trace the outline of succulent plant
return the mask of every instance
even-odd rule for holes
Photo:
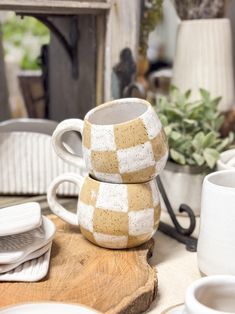
[[[179,17],[183,20],[201,19],[205,19],[220,18],[224,16],[225,4],[225,0],[175,0],[174,3]]]
[[[177,87],[171,87],[169,100],[164,96],[159,97],[154,107],[164,127],[168,140],[170,151],[170,159],[175,162],[181,165],[200,166],[209,169],[213,169],[219,157],[220,152],[228,148],[232,143],[234,139],[234,134],[230,133],[228,137],[222,138],[219,131],[224,119],[223,115],[217,111],[217,107],[221,99],[220,97],[212,99],[209,93],[205,89],[200,89],[200,94],[201,98],[197,101],[190,101],[190,90],[182,94]]]

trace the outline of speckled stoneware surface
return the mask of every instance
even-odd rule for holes
[[[100,182],[89,177],[83,178],[72,173],[62,175],[56,178],[49,187],[48,194],[48,202],[51,209],[54,213],[64,220],[75,225],[80,225],[81,232],[87,239],[96,244],[103,247],[118,249],[138,246],[150,239],[158,227],[160,216],[160,206],[158,190],[155,181],[138,184],[117,184]],[[56,191],[60,184],[65,181],[76,183],[80,191],[76,215],[68,211],[59,204],[56,199]]]
[[[168,147],[166,137],[160,121],[151,105],[145,100],[134,98],[128,98],[113,101],[97,107],[88,112],[84,121],[77,119],[69,119],[62,122],[58,125],[53,134],[52,139],[53,145],[56,152],[61,158],[75,165],[78,163],[78,158],[67,151],[62,144],[62,137],[65,132],[72,131],[77,131],[82,134],[83,150],[83,154],[88,171],[95,177],[102,181],[118,183],[133,183],[149,181],[159,174],[164,167],[166,163],[168,155]]]

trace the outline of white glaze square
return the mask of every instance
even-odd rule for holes
[[[99,208],[111,210],[113,211],[126,212],[128,211],[128,190],[126,185],[118,184],[109,184],[104,183],[100,184],[98,195],[96,203],[96,207]]]
[[[154,222],[154,209],[152,208],[142,210],[138,211],[132,211],[128,212],[128,214],[129,232],[130,236],[135,236],[142,235],[146,233],[151,233],[151,230],[153,230]]]
[[[152,146],[150,142],[146,142],[146,143],[129,148],[120,150],[117,151],[117,155],[119,163],[119,170],[121,174],[139,170],[155,165],[155,161],[152,149]]]
[[[94,207],[86,204],[80,201],[79,200],[78,207],[78,221],[81,226],[86,229],[90,231],[91,232],[93,232],[93,221]]]
[[[111,150],[111,151],[116,149],[115,139],[114,134],[114,130],[113,126],[108,126],[104,125],[100,126],[92,125],[91,128],[91,150],[98,151],[104,151]]]
[[[114,248],[122,248],[127,246],[128,240],[128,236],[117,236],[105,234],[99,233],[94,233],[94,237],[97,244],[103,246],[103,247]]]

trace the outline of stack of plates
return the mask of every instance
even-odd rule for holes
[[[38,281],[47,275],[49,264],[52,241],[55,234],[55,224],[46,217],[41,215],[41,209],[39,203],[31,202],[20,205],[8,207],[0,210],[0,281]]]

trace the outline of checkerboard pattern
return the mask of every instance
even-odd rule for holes
[[[95,244],[103,247],[112,248],[128,248],[137,246],[145,242],[150,239],[158,227],[160,216],[160,205],[158,192],[155,181],[151,181],[143,184],[110,184],[96,181],[88,177],[85,180],[79,195],[78,212],[78,219],[81,231],[86,238]]]
[[[89,171],[97,178],[102,181],[120,183],[130,183],[145,182],[154,178],[164,167],[166,163],[168,155],[168,149],[167,140],[163,129],[159,119],[150,105],[145,113],[138,118],[129,122],[115,125],[94,125],[85,120],[84,124],[83,139],[83,149],[85,161]]]

